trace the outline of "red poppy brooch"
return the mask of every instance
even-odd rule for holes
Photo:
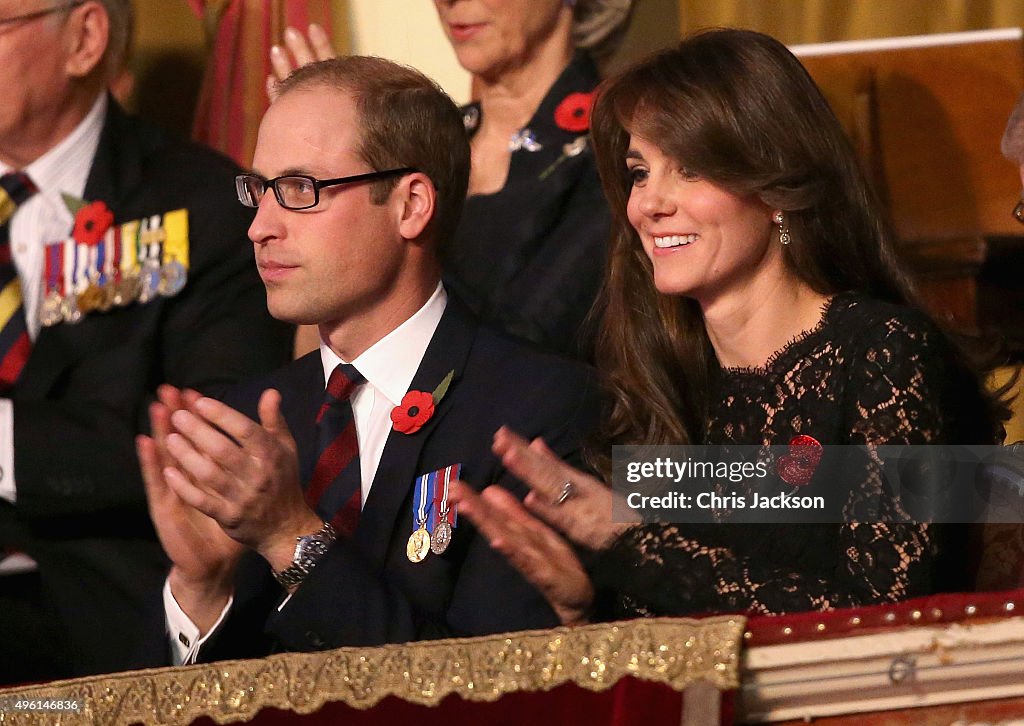
[[[541,172],[538,178],[543,181],[561,164],[570,158],[580,155],[587,147],[587,133],[589,129],[591,111],[595,95],[594,91],[589,93],[576,92],[566,96],[555,109],[554,118],[557,126],[565,132],[580,134],[574,140],[563,145],[561,155],[551,164]]]
[[[105,203],[99,200],[89,203],[66,196],[65,201],[74,215],[74,224],[72,236],[77,243],[92,247],[98,245],[113,223],[114,215]]]
[[[793,486],[799,487],[807,485],[810,481],[821,460],[823,452],[823,447],[816,439],[808,435],[798,435],[789,442],[788,455],[780,458],[777,464],[777,471],[781,479]]]
[[[404,396],[400,404],[392,409],[390,416],[394,429],[404,434],[415,434],[433,416],[436,405],[440,403],[446,393],[454,375],[454,370],[451,370],[432,393],[416,390],[410,390]]]
[[[555,109],[554,116],[555,122],[560,129],[572,133],[581,133],[589,130],[590,118],[594,97],[594,93],[575,92],[566,96]]]

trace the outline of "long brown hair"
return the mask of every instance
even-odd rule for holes
[[[647,445],[700,442],[708,412],[707,394],[710,372],[716,364],[699,305],[693,300],[659,294],[654,285],[651,264],[625,214],[631,184],[625,161],[631,133],[653,142],[692,172],[739,196],[755,194],[769,206],[784,211],[793,241],[785,249],[786,264],[815,291],[826,295],[855,290],[885,301],[907,304],[913,298],[909,280],[899,267],[893,247],[894,236],[885,214],[861,171],[849,141],[822,94],[798,60],[778,41],[761,33],[739,30],[710,30],[693,35],[674,48],[652,55],[601,85],[592,117],[592,136],[603,187],[613,215],[609,269],[603,293],[603,318],[597,342],[597,363],[612,398],[611,411],[599,436],[605,453],[609,444]],[[599,454],[594,463],[607,474],[609,462]]]

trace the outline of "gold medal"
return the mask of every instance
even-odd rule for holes
[[[452,527],[448,522],[442,519],[435,526],[430,543],[430,549],[434,554],[439,555],[443,554],[449,546],[452,535]]]
[[[101,312],[106,312],[112,309],[115,305],[116,289],[116,284],[113,280],[108,278],[108,281],[100,287],[102,293],[102,297],[98,307]]]
[[[423,523],[409,537],[407,545],[407,555],[409,560],[415,564],[424,560],[430,551],[431,547],[431,539],[430,535],[427,531]]]
[[[125,276],[114,284],[114,304],[118,306],[126,306],[132,304],[138,297],[140,290],[140,281],[137,274],[132,273]]]
[[[104,294],[100,287],[92,283],[90,283],[85,290],[78,295],[77,308],[84,314],[88,314],[99,308],[103,300]]]

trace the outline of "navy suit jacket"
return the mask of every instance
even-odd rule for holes
[[[492,435],[503,423],[527,438],[542,436],[556,453],[575,462],[579,458],[581,438],[597,419],[596,395],[591,370],[583,365],[534,351],[481,327],[458,300],[451,297],[410,388],[430,392],[453,370],[454,379],[431,419],[415,434],[391,431],[354,537],[336,541],[279,613],[276,608],[284,596],[265,561],[253,555],[241,565],[233,610],[223,628],[203,647],[202,660],[263,655],[279,649],[300,651],[490,633],[554,626],[558,620],[541,595],[523,580],[467,521],[459,520],[448,551],[414,564],[407,559],[406,542],[412,531],[413,484],[418,476],[460,462],[463,480],[480,489],[496,482],[523,496],[526,487],[511,477],[491,451]],[[297,442],[302,470],[310,470],[315,453],[315,415],[323,399],[324,379],[319,353],[315,351],[263,380],[239,388],[227,401],[254,417],[257,398],[264,389],[275,386],[282,394],[284,415]]]
[[[22,550],[37,560],[49,606],[66,632],[73,674],[115,671],[146,663],[136,651],[149,626],[149,601],[162,584],[167,564],[150,525],[133,436],[148,429],[147,406],[161,382],[217,393],[238,381],[269,371],[289,360],[293,329],[270,318],[246,231],[253,215],[234,198],[233,175],[239,171],[232,162],[208,149],[172,138],[158,129],[125,114],[111,99],[83,196],[89,201],[103,200],[114,214],[114,224],[182,208],[188,209],[190,266],[188,282],[179,295],[84,316],[80,323],[42,328],[20,379],[13,391],[16,507],[0,501],[0,545]]]

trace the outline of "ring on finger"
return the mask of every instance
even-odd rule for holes
[[[573,482],[569,480],[565,480],[562,484],[560,492],[558,496],[553,503],[555,506],[560,505],[575,495],[575,486]]]

